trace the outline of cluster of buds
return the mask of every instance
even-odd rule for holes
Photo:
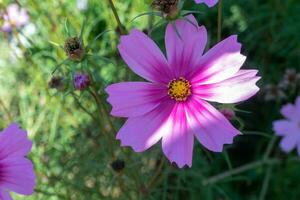
[[[152,7],[157,10],[161,12],[164,18],[166,18],[175,19],[178,15],[179,12],[178,7],[178,0],[154,0],[152,3]]]
[[[82,40],[77,37],[72,37],[68,39],[67,39],[64,45],[64,49],[67,55],[70,60],[79,61],[81,61],[84,56],[85,51],[84,48]]]
[[[299,85],[300,79],[300,73],[297,73],[295,69],[287,69],[284,75],[283,79],[280,83],[280,85],[281,87],[286,89],[290,87],[296,87],[298,83]]]

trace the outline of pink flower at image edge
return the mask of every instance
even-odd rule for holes
[[[218,0],[196,0],[194,1],[198,4],[201,3],[205,3],[208,7],[212,7],[216,5],[218,2]]]
[[[129,35],[122,36],[118,49],[123,59],[134,72],[150,82],[126,82],[109,85],[106,90],[109,95],[108,101],[112,106],[111,115],[129,118],[117,134],[117,139],[121,140],[121,146],[130,146],[137,152],[143,152],[162,139],[162,149],[167,158],[182,168],[185,164],[191,167],[194,141],[194,135],[202,145],[213,152],[222,152],[224,144],[231,144],[235,136],[240,134],[223,115],[205,100],[222,103],[234,103],[244,101],[257,93],[259,89],[255,84],[260,78],[256,76],[258,70],[239,70],[247,57],[240,54],[241,46],[237,41],[237,36],[231,36],[219,43],[203,55],[207,40],[207,32],[204,26],[199,27],[193,15],[189,15],[187,20],[180,19],[175,22],[177,30],[170,23],[167,27],[165,38],[165,43],[167,55],[167,59],[156,44],[144,33],[135,29],[131,31]]]
[[[282,136],[283,138],[280,143],[280,146],[283,151],[287,153],[291,152],[294,148],[297,148],[298,155],[300,156],[300,97],[298,97],[295,103],[295,105],[291,104],[286,104],[288,105],[283,106],[280,112],[286,119],[274,121],[273,124],[273,129],[276,135],[278,136]]]
[[[7,128],[0,132],[0,189],[0,200],[12,200],[8,192],[11,191],[24,195],[30,195],[34,192],[35,182],[35,176],[32,162],[26,158],[27,154],[31,151],[32,143],[27,137],[27,131],[20,129],[18,124],[13,123],[7,127]]]
[[[1,29],[4,32],[10,32],[12,31],[14,27],[19,28],[29,23],[29,17],[27,12],[24,8],[20,8],[18,4],[11,4],[7,7],[6,12],[3,16],[2,15],[4,22]]]

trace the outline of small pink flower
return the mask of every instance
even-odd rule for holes
[[[217,4],[218,0],[196,0],[194,1],[198,4],[201,3],[205,3],[207,6],[212,7]]]
[[[259,88],[254,84],[259,80],[256,70],[239,70],[247,57],[240,54],[241,45],[237,41],[237,36],[230,36],[202,55],[207,42],[207,33],[204,26],[199,27],[193,15],[189,15],[186,19],[180,19],[175,21],[176,31],[171,23],[167,26],[165,41],[167,59],[154,42],[142,32],[135,29],[127,36],[122,36],[118,49],[123,59],[134,72],[150,82],[126,82],[109,85],[106,90],[109,95],[108,101],[112,106],[111,115],[129,118],[117,134],[117,139],[121,140],[122,146],[130,146],[137,152],[142,152],[149,148],[162,139],[162,150],[171,162],[176,162],[179,167],[186,165],[191,166],[194,140],[194,135],[206,149],[216,152],[221,152],[224,144],[231,144],[235,136],[239,133],[221,113],[204,100],[222,103],[234,103],[246,100],[258,92]]]
[[[18,124],[10,124],[7,128],[0,132],[0,200],[12,200],[8,192],[9,191],[13,191],[20,194],[26,195],[30,195],[34,192],[35,182],[35,174],[34,174],[32,162],[25,157],[29,152],[31,150],[32,142],[28,140],[26,131],[19,128]]]
[[[16,29],[17,28],[19,28],[29,23],[29,17],[27,11],[24,9],[19,7],[18,4],[11,4],[7,7],[6,11],[2,17],[3,17],[4,23],[2,26],[1,30],[4,32],[11,32],[15,26]]]
[[[287,119],[275,121],[273,123],[273,131],[274,129],[276,135],[284,137],[283,138],[280,143],[280,146],[283,151],[288,153],[292,151],[296,146],[297,148],[298,154],[300,157],[300,97],[298,97],[296,101],[295,105],[289,104],[283,106],[280,112]]]

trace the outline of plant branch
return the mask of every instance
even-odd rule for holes
[[[125,31],[124,27],[121,22],[115,7],[113,1],[114,0],[108,0],[110,6],[114,16],[117,22],[119,29],[121,33],[122,34],[126,34],[126,29]]]

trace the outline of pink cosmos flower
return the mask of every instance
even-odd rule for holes
[[[276,135],[284,137],[283,138],[280,143],[280,146],[283,151],[288,153],[292,151],[296,146],[297,148],[298,154],[300,157],[300,97],[298,97],[296,101],[295,105],[289,104],[283,106],[280,112],[287,119],[275,121],[273,123],[273,131],[274,129]]]
[[[18,124],[10,124],[7,128],[0,132],[0,200],[12,200],[8,192],[9,191],[13,191],[17,193],[25,195],[29,195],[33,193],[34,188],[35,184],[35,174],[34,174],[32,162],[25,157],[31,149],[32,143],[30,140],[28,140],[26,131],[19,128]]]
[[[176,162],[179,167],[186,165],[191,166],[194,140],[195,135],[200,143],[208,149],[215,152],[221,152],[224,144],[231,144],[235,136],[239,133],[222,114],[204,100],[225,103],[236,103],[247,99],[256,94],[259,89],[255,84],[259,79],[256,70],[239,70],[247,57],[240,54],[241,45],[237,41],[237,36],[230,36],[202,55],[207,42],[207,33],[204,26],[199,27],[193,15],[189,15],[186,20],[180,19],[175,22],[177,32],[172,24],[167,25],[165,40],[167,59],[154,42],[142,32],[135,29],[131,31],[129,35],[121,37],[121,41],[118,47],[120,54],[129,67],[136,73],[150,82],[126,82],[109,85],[106,90],[109,95],[108,101],[112,106],[111,115],[129,118],[117,134],[117,139],[121,140],[121,146],[130,146],[137,152],[144,151],[162,139],[162,150],[171,162]]]
[[[212,7],[217,4],[218,0],[196,0],[194,1],[198,4],[201,3],[205,3],[207,6]]]
[[[3,16],[4,23],[2,26],[1,30],[4,32],[10,32],[12,31],[14,27],[19,28],[29,23],[29,17],[26,10],[22,8],[19,7],[18,4],[11,4],[7,7],[6,12]]]

